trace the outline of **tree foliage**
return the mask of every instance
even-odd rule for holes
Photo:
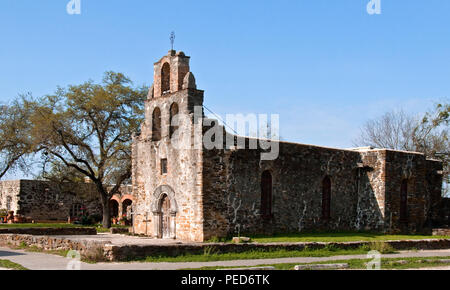
[[[9,171],[13,171],[16,169],[20,169],[25,172],[28,172],[29,167],[27,161],[30,161],[26,158],[32,153],[32,144],[30,136],[30,123],[31,107],[24,105],[23,99],[28,96],[24,95],[12,102],[12,103],[0,106],[0,157],[1,161],[0,168],[0,179]]]
[[[130,80],[121,73],[106,72],[101,85],[90,81],[77,85],[70,86],[65,89],[59,87],[55,94],[46,96],[36,100],[27,100],[26,104],[34,109],[30,119],[31,123],[30,134],[34,150],[43,154],[44,163],[42,175],[47,178],[58,178],[63,180],[78,179],[87,177],[95,184],[103,207],[103,226],[110,227],[109,200],[131,176],[131,150],[132,134],[137,131],[139,126],[143,119],[143,107],[147,92],[145,88],[133,88]]]
[[[443,195],[448,195],[449,191],[448,185],[450,184],[449,172],[450,170],[449,166],[450,157],[449,130],[450,104],[447,102],[441,104],[437,104],[433,110],[425,114],[422,118],[418,118],[401,111],[384,113],[379,119],[370,120],[363,126],[359,137],[354,143],[355,146],[371,146],[377,148],[385,148],[389,149],[411,151],[424,153],[426,157],[441,160],[443,163],[444,169],[443,173],[444,183]]]

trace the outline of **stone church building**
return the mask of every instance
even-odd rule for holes
[[[442,165],[439,161],[427,159],[420,153],[368,148],[348,149],[339,149],[277,141],[279,156],[274,160],[262,160],[261,155],[265,150],[260,146],[256,149],[240,149],[236,146],[208,149],[203,146],[195,146],[195,140],[202,140],[208,128],[203,124],[206,119],[196,117],[195,110],[203,107],[204,91],[197,89],[194,76],[190,71],[189,58],[182,52],[171,51],[154,64],[154,82],[145,104],[146,117],[139,134],[134,137],[132,159],[133,167],[132,182],[135,199],[133,228],[135,232],[158,238],[174,238],[193,241],[205,241],[215,237],[261,233],[265,234],[319,230],[366,230],[384,232],[417,232],[439,219],[442,182]],[[236,142],[242,140],[247,144],[252,140],[225,133]],[[172,120],[181,114],[187,116],[175,126]]]

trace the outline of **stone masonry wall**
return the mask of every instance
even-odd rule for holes
[[[356,221],[357,201],[357,186],[358,182],[357,163],[361,162],[361,158],[358,152],[282,142],[280,146],[280,153],[279,158],[273,161],[260,161],[260,150],[204,150],[204,215],[205,240],[215,236],[233,235],[251,233],[292,232],[323,229],[332,230],[354,229]],[[266,170],[270,170],[273,180],[273,218],[265,222],[260,215],[261,199],[261,174]],[[331,210],[331,219],[326,221],[322,220],[322,181],[326,176],[330,176],[332,183]],[[379,207],[372,208],[377,217],[381,215]],[[364,226],[367,220],[360,220],[360,227]]]
[[[101,215],[102,212],[100,202],[94,186],[88,183],[80,183],[75,186],[72,184],[63,184],[61,185],[49,182],[39,181],[21,180],[21,189],[18,214],[22,214],[35,220],[67,220],[70,214],[71,209],[74,205],[78,204],[84,207],[86,211],[89,215]]]
[[[203,212],[201,195],[202,179],[202,150],[187,145],[193,143],[195,128],[193,115],[194,106],[203,103],[203,91],[186,89],[147,101],[146,106],[146,121],[143,126],[141,135],[135,138],[133,148],[133,188],[136,199],[134,229],[136,233],[157,237],[161,234],[159,224],[161,217],[160,201],[162,194],[169,194],[171,209],[176,215],[170,218],[175,222],[175,236],[179,239],[198,241],[203,240],[202,217]],[[170,107],[173,103],[177,103],[179,107],[179,112],[189,116],[188,120],[181,121],[177,132],[171,139],[169,132]],[[161,111],[161,141],[152,141],[152,113],[157,106]],[[167,159],[167,174],[161,174],[161,163],[163,159]],[[181,149],[177,149],[173,142],[178,142]]]
[[[430,195],[426,183],[427,168],[426,160],[423,154],[407,152],[395,151],[390,150],[386,152],[386,215],[385,220],[390,232],[412,232],[421,231],[425,224],[427,209],[429,202]],[[407,180],[407,202],[408,222],[404,223],[400,221],[400,193],[403,180]]]
[[[436,210],[430,208],[431,188],[435,190],[441,186],[439,179],[429,179],[427,187],[426,176],[435,176],[436,167],[421,154],[382,150],[355,151],[281,142],[279,158],[273,161],[260,161],[260,150],[205,150],[203,165],[204,236],[206,240],[216,236],[263,233],[323,230],[359,230],[396,232],[402,230],[398,221],[399,211],[399,194],[403,178],[409,178],[408,208],[410,222],[407,231],[420,231],[425,225],[427,211],[431,214]],[[270,170],[273,180],[273,219],[266,221],[261,217],[261,175],[264,170]],[[331,220],[322,220],[322,182],[325,176],[330,176],[332,184],[331,205]]]
[[[23,215],[37,221],[51,221],[49,220],[65,221],[69,217],[72,207],[77,204],[85,208],[89,215],[102,214],[101,208],[95,188],[92,184],[85,183],[75,184],[65,184],[61,185],[45,181],[31,180],[20,180],[16,181],[1,181],[0,186],[1,204],[0,208],[6,208],[6,196],[12,197],[11,209],[16,214]]]

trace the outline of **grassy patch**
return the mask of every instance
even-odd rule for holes
[[[312,250],[307,249],[300,251],[293,251],[281,249],[269,251],[259,250],[246,251],[241,253],[222,253],[213,247],[207,247],[202,254],[187,254],[174,257],[162,256],[151,256],[144,259],[139,259],[136,261],[147,262],[199,262],[222,261],[230,260],[263,259],[298,257],[327,257],[341,255],[358,255],[367,253],[367,247],[362,247],[357,249],[345,250],[337,249],[330,247],[322,249],[316,249]],[[133,259],[128,260],[132,261]]]
[[[441,236],[419,235],[388,235],[379,233],[359,232],[346,232],[324,233],[319,232],[315,233],[303,233],[281,234],[276,234],[272,236],[254,235],[249,236],[253,242],[264,243],[287,242],[341,242],[364,241],[377,241],[400,240],[436,239],[450,239],[450,236]]]
[[[70,250],[45,250],[40,248],[36,246],[29,246],[24,243],[24,242],[20,242],[22,243],[18,246],[14,246],[10,245],[9,247],[13,249],[19,250],[23,250],[27,252],[44,253],[48,254],[52,254],[61,256],[66,257],[69,251]]]
[[[0,260],[0,268],[3,268],[15,270],[28,270],[28,269],[24,267],[19,264],[12,262],[8,260]]]
[[[9,228],[11,229],[16,228],[71,228],[90,227],[94,227],[97,229],[97,233],[109,233],[111,229],[104,228],[100,225],[79,225],[75,224],[59,223],[29,223],[25,224],[0,224],[0,229]],[[128,228],[129,226],[116,225],[112,225],[112,227],[117,228]]]
[[[450,257],[431,257],[423,258],[417,257],[419,258],[398,258],[382,259],[381,264],[381,270],[392,270],[413,269],[426,268],[446,266],[450,266],[450,263],[444,263],[437,261],[443,259],[450,259]],[[280,264],[265,265],[251,266],[254,267],[273,266],[277,270],[293,270],[296,265],[304,265],[327,264],[333,264],[346,263],[349,265],[349,269],[358,270],[363,270],[367,269],[366,263],[372,260],[366,259],[351,259],[349,260],[344,260],[328,261],[304,264],[300,263]],[[242,268],[242,266],[238,266],[236,267],[204,267],[196,269],[185,269],[188,270],[212,270],[223,269]],[[400,260],[403,263],[399,263]]]

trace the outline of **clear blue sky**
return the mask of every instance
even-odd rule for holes
[[[289,141],[337,147],[349,147],[365,121],[393,109],[400,109],[419,114],[432,107],[433,103],[450,95],[450,0],[382,0],[382,15],[369,15],[366,11],[367,0],[276,0],[221,0],[160,1],[138,0],[81,0],[82,15],[67,15],[66,8],[67,0],[0,0],[0,102],[6,102],[21,93],[31,92],[36,96],[52,93],[57,87],[80,83],[89,79],[100,80],[104,71],[111,70],[125,73],[137,84],[152,84],[153,63],[170,50],[169,35],[172,30],[176,31],[175,49],[182,50],[191,57],[191,69],[197,80],[198,87],[205,90],[205,104],[219,114],[234,113],[279,113],[282,138]]]

